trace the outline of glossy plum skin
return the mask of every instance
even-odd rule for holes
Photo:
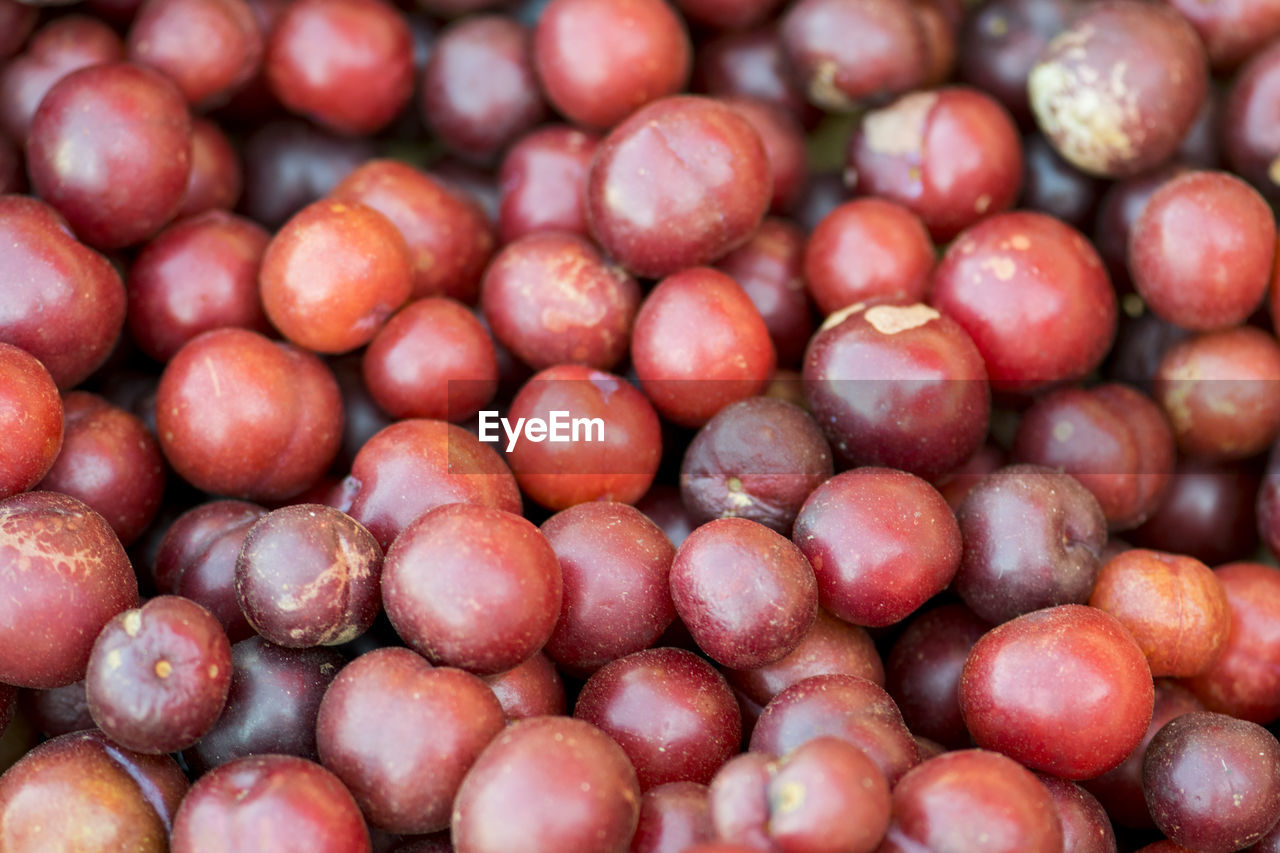
[[[752,237],[740,246],[720,258],[714,266],[734,278],[744,290],[762,316],[774,345],[779,366],[788,367],[799,364],[814,327],[811,304],[806,291],[803,264],[807,239],[803,229],[786,219],[770,217],[765,219]]]
[[[1153,828],[1154,824],[1146,802],[1142,784],[1143,763],[1147,747],[1158,731],[1171,720],[1186,713],[1204,710],[1204,705],[1188,690],[1173,680],[1159,679],[1155,682],[1155,699],[1152,719],[1141,742],[1119,766],[1082,784],[1101,802],[1116,825],[1135,828]]]
[[[1277,73],[1280,48],[1271,45],[1252,58],[1241,70],[1230,89],[1224,105],[1222,119],[1222,134],[1224,153],[1233,170],[1248,181],[1270,201],[1280,198],[1280,171],[1275,168],[1275,159],[1280,150],[1276,140],[1276,119],[1270,107],[1280,77]]]
[[[561,125],[549,125],[529,132],[511,146],[503,160],[497,176],[501,194],[498,213],[498,235],[504,244],[540,231],[560,231],[589,237],[583,195],[586,177],[599,142],[598,137],[575,128]]]
[[[723,676],[704,660],[686,649],[651,648],[606,664],[588,679],[575,704],[574,717],[595,725],[619,743],[633,764],[642,790],[676,781],[709,782],[721,765],[739,751],[742,733],[739,706]]]
[[[830,315],[811,341],[805,356],[803,372],[805,399],[841,464],[894,467],[925,478],[937,478],[961,464],[981,445],[986,432],[990,406],[986,372],[980,351],[959,324],[928,305],[855,304]]]
[[[878,766],[859,748],[838,738],[825,735],[806,742],[779,759],[760,753],[744,753],[725,765],[712,782],[709,793],[709,806],[716,833],[721,839],[742,844],[746,849],[814,851],[818,853],[869,853],[876,849],[888,825],[891,805],[889,786]]]
[[[411,34],[405,17],[394,7],[379,0],[308,0],[287,6],[270,33],[264,65],[272,91],[286,107],[340,133],[366,135],[385,127],[408,101],[412,94],[414,73]]]
[[[1076,7],[1070,0],[997,0],[981,7],[966,17],[959,34],[957,70],[959,79],[994,96],[1010,111],[1023,127],[1032,121],[1027,89],[1027,78],[1045,45],[1067,26]]]
[[[585,502],[553,515],[540,528],[555,552],[561,568],[563,593],[560,614],[544,651],[570,673],[588,673],[611,661],[650,648],[677,617],[669,588],[669,573],[676,549],[660,528],[634,507],[616,502]]]
[[[162,853],[168,849],[168,832],[189,784],[176,762],[168,756],[138,754],[120,747],[98,732],[80,732],[57,737],[31,750],[0,779],[0,842],[9,850],[72,849],[86,853],[132,850],[142,853]],[[84,833],[85,826],[93,826],[93,833]]]
[[[317,718],[317,742],[322,763],[345,782],[373,827],[396,833],[429,833],[448,827],[453,798],[466,773],[488,743],[502,731],[506,719],[498,700],[480,678],[452,668],[436,668],[407,648],[381,648],[361,656],[342,670],[324,695]]]
[[[1204,48],[1192,27],[1174,8],[1126,0],[1106,0],[1078,16],[1047,45],[1027,79],[1030,102],[1040,128],[1064,158],[1086,172],[1106,177],[1126,177],[1156,166],[1172,155],[1194,122],[1206,95],[1208,71]],[[1095,80],[1114,80],[1109,88],[1091,84]],[[1141,65],[1131,61],[1136,54],[1145,58]]]
[[[214,210],[231,210],[240,199],[243,189],[243,166],[239,154],[221,127],[207,118],[193,117],[191,167],[183,202],[178,211],[177,218],[183,218]]]
[[[614,126],[642,105],[682,90],[689,78],[692,56],[688,32],[680,16],[662,0],[553,0],[541,14],[534,35],[534,62],[540,82],[551,105],[575,123],[595,130]]]
[[[1086,779],[1114,768],[1139,744],[1152,716],[1154,693],[1152,677],[1141,649],[1118,620],[1102,611],[1078,605],[1064,605],[1032,612],[994,628],[976,643],[962,671],[959,693],[964,721],[978,746],[1003,752],[1030,768],[1069,779]]]
[[[203,775],[191,789],[175,816],[171,841],[171,853],[196,853],[217,844],[224,849],[266,848],[286,853],[371,853],[369,834],[354,799],[337,777],[318,764],[295,756],[268,754],[237,759]]]
[[[337,508],[347,512],[372,532],[384,549],[415,519],[437,506],[458,502],[479,504],[514,513],[521,512],[520,492],[513,475],[496,451],[462,428],[436,420],[412,419],[397,422],[379,431],[363,445],[353,461],[351,475],[342,483],[345,496]]]
[[[711,841],[715,834],[708,811],[708,790],[706,785],[690,782],[674,782],[654,787],[644,793],[641,800],[638,824],[630,846],[630,853],[681,853],[697,843]]]
[[[10,272],[10,283],[0,296],[0,340],[26,350],[43,364],[60,388],[69,389],[79,384],[104,362],[118,339],[125,316],[125,293],[119,275],[106,259],[74,238],[64,220],[50,206],[30,197],[10,195],[0,197],[0,265]]]
[[[1090,605],[1109,613],[1121,621],[1143,649],[1153,676],[1189,677],[1201,673],[1215,661],[1226,644],[1231,626],[1231,614],[1223,585],[1206,565],[1190,557],[1132,548],[1115,556],[1102,567],[1089,601]]]
[[[239,605],[235,590],[235,569],[237,558],[245,537],[255,522],[268,512],[265,508],[245,501],[221,500],[201,504],[179,516],[167,529],[157,548],[152,579],[158,591],[164,594],[180,595],[204,606],[219,620],[231,641],[237,643],[254,635]]]
[[[1253,467],[1237,463],[1210,462],[1192,457],[1183,457],[1177,464],[1165,499],[1146,523],[1125,535],[1139,546],[1192,556],[1211,566],[1248,558],[1253,554],[1258,544],[1254,505],[1258,493],[1260,476]]]
[[[804,275],[807,289],[823,314],[828,315],[857,302],[883,299],[908,304],[924,300],[935,261],[935,252],[928,232],[918,217],[901,204],[883,198],[861,198],[843,203],[822,219],[810,236],[804,251]]]
[[[343,412],[339,390],[330,369],[313,354],[244,329],[226,328],[203,333],[183,346],[164,369],[157,392],[156,417],[158,437],[165,456],[179,474],[191,484],[216,494],[253,499],[283,499],[297,494],[315,482],[336,455],[342,432]]]
[[[33,189],[63,215],[80,238],[98,249],[117,249],[151,237],[176,212],[183,200],[190,167],[191,118],[178,88],[158,72],[128,63],[109,63],[80,69],[59,80],[44,98],[32,121],[26,152]]]
[[[1276,248],[1276,223],[1264,198],[1242,180],[1224,172],[1194,171],[1173,178],[1156,191],[1133,226],[1129,239],[1129,267],[1137,290],[1154,313],[1179,327],[1200,331],[1228,328],[1242,323],[1261,304],[1267,292]]]
[[[161,506],[165,481],[163,458],[155,437],[138,417],[93,394],[83,391],[72,391],[63,398],[65,426],[61,451],[37,488],[64,493],[83,501],[106,519],[123,545],[129,546],[148,528]]]
[[[480,15],[450,24],[439,34],[423,72],[419,102],[423,119],[450,151],[465,159],[486,163],[544,118],[545,107],[533,67],[531,32],[518,22],[501,15]]]
[[[563,716],[567,709],[567,700],[563,683],[555,665],[545,653],[539,652],[520,665],[505,672],[483,678],[500,702],[508,722],[537,716]]]
[[[643,394],[620,377],[582,365],[566,364],[549,368],[533,376],[517,393],[506,414],[510,422],[542,420],[570,441],[539,441],[530,432],[514,443],[491,415],[482,425],[481,439],[507,449],[507,459],[521,488],[532,500],[554,511],[592,500],[637,501],[649,488],[661,462],[662,438],[658,415]],[[558,429],[554,427],[555,412],[561,412]]]
[[[1185,714],[1169,722],[1156,734],[1146,752],[1143,764],[1143,788],[1155,823],[1172,841],[1205,853],[1226,853],[1246,847],[1262,838],[1280,818],[1280,744],[1272,734],[1258,724],[1215,713],[1202,711]]]
[[[335,201],[361,203],[383,214],[404,237],[412,264],[412,297],[448,296],[468,304],[475,302],[479,292],[479,281],[496,243],[492,228],[477,201],[434,177],[401,162],[384,159],[373,159],[362,162],[333,187],[329,197]]]
[[[955,576],[954,589],[975,614],[995,624],[1042,607],[1086,602],[1100,570],[1102,549],[1107,537],[1106,520],[1095,498],[1071,476],[1041,466],[1015,465],[1000,469],[975,485],[955,511],[965,546],[960,566]]]
[[[1021,140],[1011,116],[993,97],[963,86],[909,94],[883,108],[867,113],[850,141],[846,181],[860,193],[885,197],[908,208],[922,220],[935,240],[945,241],[981,219],[1008,209],[1017,197],[1022,181],[1023,164]]]
[[[498,390],[499,366],[493,340],[479,319],[462,304],[446,297],[427,297],[408,303],[387,321],[370,343],[361,360],[364,385],[380,409],[395,418],[431,418],[456,421],[468,419],[490,401]]]
[[[882,686],[885,680],[885,670],[871,637],[866,630],[837,619],[820,609],[813,627],[789,655],[773,663],[747,670],[726,670],[725,674],[732,687],[741,695],[762,708],[779,693],[797,682],[816,675],[841,674],[856,676]]]
[[[280,646],[296,648],[347,643],[370,628],[381,606],[380,580],[383,552],[371,533],[348,515],[330,507],[314,504],[297,504],[272,511],[254,523],[244,538],[236,563],[236,596],[248,621],[261,636]]]
[[[712,262],[749,238],[767,211],[772,193],[770,165],[762,141],[748,121],[727,105],[701,96],[680,96],[661,99],[637,111],[613,129],[601,143],[588,176],[586,195],[588,223],[593,237],[607,253],[635,275],[647,277],[666,276],[688,267]]]
[[[1035,464],[1068,472],[1095,496],[1111,530],[1127,530],[1140,524],[1156,511],[1171,485],[1175,461],[1174,435],[1160,407],[1144,394],[1126,385],[1112,384],[1086,389],[1068,388],[1052,391],[1037,399],[1020,420],[1011,455],[1018,462]]]
[[[826,674],[806,678],[781,691],[766,706],[751,734],[750,751],[784,755],[804,743],[823,736],[835,736],[852,744],[866,753],[883,773],[892,788],[920,760],[916,742],[904,723],[901,713],[884,689],[866,679],[844,674]]]
[[[509,243],[492,260],[482,280],[480,306],[495,338],[535,371],[566,363],[580,363],[603,370],[612,370],[627,353],[631,328],[642,297],[636,279],[606,261],[588,240],[575,235],[544,231]]]
[[[839,618],[857,625],[883,627],[898,622],[948,585],[960,564],[962,545],[961,532],[952,513],[942,496],[924,480],[901,471],[869,466],[842,473],[817,488],[806,501],[796,520],[792,538],[814,568],[821,606]]]
[[[756,521],[788,536],[797,513],[810,494],[833,475],[833,461],[829,446],[812,418],[799,407],[786,401],[763,397],[753,397],[725,406],[701,429],[685,451],[680,474],[681,495],[687,510],[696,524],[722,517],[738,517]]]
[[[367,344],[395,310],[408,301],[412,286],[412,260],[405,240],[392,222],[374,209],[359,203],[321,201],[301,210],[273,237],[264,254],[259,277],[262,302],[269,319],[291,342],[318,353],[343,353]]]
[[[29,492],[0,500],[0,580],[9,591],[0,609],[0,682],[24,687],[51,688],[70,684],[83,679],[95,638],[104,625],[120,612],[137,605],[138,585],[125,552],[106,521],[79,500],[54,492]]]
[[[785,538],[761,524],[744,519],[729,518],[710,521],[694,530],[677,550],[669,576],[675,608],[700,648],[718,663],[738,670],[774,663],[793,651],[816,620],[818,593],[813,569],[801,551]]]
[[[1074,229],[1040,213],[1013,212],[993,216],[965,231],[948,248],[934,274],[930,304],[965,328],[984,358],[993,391],[1033,391],[1054,383],[1081,377],[1098,365],[1113,341],[1117,320],[1116,299],[1105,268],[1095,249]]]
[[[967,746],[970,740],[961,712],[958,689],[964,664],[973,646],[990,627],[961,604],[947,604],[921,613],[910,621],[885,658],[885,687],[899,707],[908,726],[913,733],[933,740],[947,748],[958,749]]]
[[[26,491],[37,484],[53,466],[64,441],[64,407],[53,378],[37,359],[18,347],[0,342],[0,427],[8,438],[5,448],[0,454],[0,496],[7,497]]]
[[[780,19],[779,39],[795,76],[810,102],[826,110],[850,111],[863,101],[872,101],[915,88],[925,81],[929,45],[911,3],[849,0],[803,0],[791,6]],[[860,33],[860,38],[849,38],[847,33]]]
[[[140,607],[119,613],[103,629],[94,644],[85,676],[86,694],[90,712],[97,726],[115,741],[137,751],[154,754],[175,752],[191,746],[214,725],[224,708],[232,676],[230,643],[217,620],[202,606],[178,596],[158,596]]]
[[[1244,720],[1266,724],[1280,717],[1280,679],[1277,675],[1276,663],[1280,658],[1280,634],[1277,630],[1277,616],[1280,612],[1280,572],[1271,567],[1255,563],[1232,563],[1215,569],[1215,574],[1225,590],[1231,617],[1228,637],[1220,655],[1204,672],[1188,681],[1187,685],[1210,711],[1225,713]]]
[[[1280,400],[1272,392],[1275,380],[1280,379],[1280,345],[1273,336],[1253,327],[1244,326],[1203,334],[1175,344],[1166,352],[1157,369],[1152,393],[1169,420],[1179,447],[1184,453],[1213,460],[1245,459],[1269,448],[1280,433]]]
[[[433,662],[484,674],[498,673],[522,663],[542,648],[554,629],[562,600],[562,577],[556,555],[546,538],[529,522],[513,513],[471,504],[454,504],[436,508],[411,523],[389,548],[383,568],[382,589],[385,611],[402,639]],[[485,601],[483,611],[467,603]]]
[[[761,393],[776,367],[776,355],[762,316],[739,285],[729,276],[712,268],[692,267],[664,279],[648,295],[641,306],[632,329],[631,357],[642,388],[664,418],[685,426],[701,426],[727,404]]]
[[[955,849],[976,849],[1004,853],[1046,853],[1063,849],[1063,831],[1052,797],[1035,776],[1015,762],[999,754],[982,750],[960,750],[928,760],[907,774],[893,792],[892,817],[881,852],[896,853],[956,845]]]
[[[252,9],[244,0],[156,0],[142,4],[130,28],[128,42],[130,61],[161,71],[178,86],[187,100],[193,104],[215,102],[252,78],[259,68],[264,50],[264,37]]]
[[[815,125],[822,113],[807,101],[804,90],[794,78],[778,37],[776,25],[766,24],[748,29],[721,33],[701,44],[695,58],[694,89],[719,97],[732,96],[753,97],[779,106],[794,116],[807,128]]]
[[[188,764],[198,772],[205,772],[233,760],[253,754],[277,753],[318,760],[315,723],[321,701],[328,687],[346,661],[337,650],[327,648],[289,649],[274,645],[260,637],[252,637],[231,646],[231,682],[224,711],[212,728],[183,754]]]
[[[637,826],[641,795],[635,772],[623,750],[600,730],[583,721],[567,718],[539,718],[515,722],[499,735],[481,755],[464,780],[454,804],[451,835],[458,853],[530,853],[551,849],[573,850],[582,853],[624,853]]]
[[[128,326],[132,340],[149,356],[164,363],[174,356],[183,344],[205,331],[228,326],[243,327],[266,335],[270,330],[258,291],[258,271],[271,236],[259,225],[229,213],[213,211],[171,225],[147,243],[137,256],[128,274]]]

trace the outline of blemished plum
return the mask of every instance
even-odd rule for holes
[[[937,478],[963,463],[981,444],[986,433],[990,408],[990,394],[981,351],[959,323],[925,304],[900,305],[855,303],[829,316],[811,340],[804,359],[803,385],[805,400],[842,466],[866,465],[897,468],[925,478]]]
[[[641,793],[634,770],[624,751],[609,737],[591,724],[571,718],[545,717],[514,722],[485,749],[463,781],[455,801],[451,827],[453,842],[460,853],[535,853],[549,849],[572,850],[578,853],[619,853],[627,848],[638,821]]]
[[[1011,116],[993,97],[963,86],[910,93],[890,104],[865,114],[849,145],[846,181],[860,193],[885,197],[904,206],[921,219],[935,240],[946,241],[976,222],[1011,207],[1022,184],[1023,166],[1021,138]]]
[[[722,517],[739,517],[759,522],[787,536],[799,510],[809,495],[831,477],[834,465],[828,444],[812,418],[798,406],[780,399],[753,397],[728,405],[713,417],[690,442],[681,464],[680,483],[683,502],[696,524]]]
[[[1075,229],[1041,213],[1017,211],[992,216],[966,230],[949,246],[933,275],[930,304],[962,326],[983,356],[993,390],[1031,392],[1056,383],[1083,377],[1100,363],[1114,339],[1118,312],[1116,298],[1105,267],[1095,248]]]
[[[381,607],[380,583],[383,552],[370,531],[346,514],[332,507],[304,503],[276,509],[254,523],[244,538],[236,563],[236,595],[247,620],[261,636],[281,646],[296,648],[347,643],[370,628]]]
[[[1039,126],[1063,157],[1086,172],[1112,178],[1130,176],[1160,164],[1174,153],[1198,115],[1208,87],[1208,70],[1204,47],[1192,26],[1174,7],[1162,4],[1153,5],[1131,0],[1105,0],[1088,7],[1046,46],[1028,77],[1029,98]]]
[[[190,747],[213,726],[224,709],[232,675],[230,642],[216,618],[200,605],[179,596],[160,596],[147,601],[142,607],[121,612],[103,627],[94,644],[85,675],[86,694],[91,715],[98,727],[115,741],[131,749],[150,754],[171,753]]]
[[[106,520],[77,499],[54,492],[28,492],[0,500],[0,580],[10,593],[0,600],[0,681],[17,686],[43,688],[64,686],[83,679],[95,637],[113,617],[138,603],[138,585],[128,557]]]

